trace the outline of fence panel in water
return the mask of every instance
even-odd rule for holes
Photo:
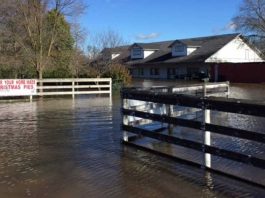
[[[190,95],[179,94],[154,90],[141,90],[132,88],[130,89],[123,89],[121,93],[123,102],[122,112],[123,118],[122,130],[124,130],[123,142],[127,144],[139,146],[157,153],[165,155],[172,158],[180,158],[191,164],[199,166],[203,165],[207,168],[230,176],[239,178],[256,184],[265,186],[264,178],[261,176],[265,174],[265,160],[262,154],[265,150],[265,134],[263,131],[265,112],[265,104],[246,100],[240,100],[224,98],[205,97]],[[249,122],[258,122],[260,127],[247,127],[237,126],[242,116],[245,116]],[[226,126],[227,119],[231,117],[236,121]]]

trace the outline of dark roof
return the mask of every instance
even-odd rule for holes
[[[120,46],[112,48],[104,48],[101,53],[123,53],[124,51],[128,51],[128,50],[130,46],[131,45],[126,45],[124,46]]]
[[[175,40],[171,40],[169,41],[158,42],[150,43],[141,43],[142,48],[145,49],[153,49],[149,47],[154,47],[154,49],[160,49],[158,50],[157,50],[152,54],[144,59],[140,59],[130,60],[126,63],[128,64],[138,64],[145,63],[156,60],[156,59],[160,58],[159,60],[165,56],[163,55],[169,54],[170,52],[170,56],[171,58],[171,50],[170,46],[174,41]]]
[[[122,62],[126,62],[130,60],[130,51],[129,49],[131,45],[127,45],[123,46],[119,46],[114,48],[104,48],[101,53],[102,54],[104,54],[104,56],[110,56],[111,58],[111,54],[115,53],[120,54],[117,58],[113,59],[116,61]]]
[[[170,63],[179,62],[203,62],[231,41],[236,37],[240,35],[238,34],[230,34],[226,35],[208,37],[204,37],[192,39],[188,39],[180,40],[188,46],[200,46],[200,47],[189,55],[184,57],[172,57],[164,62]]]
[[[175,41],[173,40],[171,40],[169,41],[154,42],[152,43],[135,43],[130,47],[137,46],[138,46],[144,49],[149,49],[160,50],[167,49],[172,43],[173,42]]]
[[[133,65],[137,64],[150,63],[171,63],[194,62],[203,62],[223,47],[228,43],[241,34],[229,34],[213,36],[193,38],[176,40],[148,43],[135,43],[129,46],[123,46],[109,49],[105,49],[111,51],[111,53],[119,53],[122,54],[113,60],[116,60],[126,62],[126,64]],[[199,48],[187,56],[177,57],[172,57],[171,48],[176,42],[183,43],[188,46],[195,46]],[[143,59],[130,59],[130,49],[134,46],[138,46],[144,49],[152,49],[156,51],[149,56]]]

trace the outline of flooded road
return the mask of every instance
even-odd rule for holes
[[[74,100],[67,98],[39,99],[31,103],[27,102],[0,103],[0,187],[0,198],[42,197],[56,198],[103,197],[227,197],[265,197],[265,189],[259,188],[218,175],[206,172],[202,169],[198,169],[171,161],[130,147],[125,147],[120,144],[122,134],[120,128],[121,121],[120,110],[120,100],[118,94],[114,94],[111,104],[108,97],[78,97]],[[242,85],[234,85],[231,90],[234,97],[265,100],[265,85],[251,87]]]

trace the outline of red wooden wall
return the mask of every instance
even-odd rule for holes
[[[218,63],[218,81],[227,81],[239,83],[264,83],[265,81],[265,63],[263,62],[261,63]],[[215,75],[215,65],[211,65],[211,78],[214,79]]]

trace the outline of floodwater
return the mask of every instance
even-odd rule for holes
[[[31,102],[24,102],[0,103],[0,197],[6,198],[41,197],[55,198],[118,197],[200,197],[265,197],[265,189],[256,187],[242,182],[208,172],[203,169],[199,169],[175,162],[134,148],[123,146],[120,142],[122,135],[120,128],[121,123],[119,94],[114,94],[111,103],[108,97],[81,96],[73,100],[69,98],[44,98]],[[232,97],[265,100],[265,85],[232,85]]]

